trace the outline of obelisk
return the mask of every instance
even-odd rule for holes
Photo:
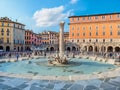
[[[64,26],[65,22],[63,21],[61,21],[59,25],[60,25],[60,29],[59,38],[59,54],[60,58],[63,58],[64,56]]]

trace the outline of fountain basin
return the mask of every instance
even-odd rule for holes
[[[42,58],[44,59],[34,59],[29,62],[31,63],[28,63],[28,60],[26,61],[13,62],[1,63],[0,66],[1,67],[0,70],[2,72],[14,73],[21,74],[34,74],[46,76],[51,76],[49,75],[56,76],[63,76],[74,75],[89,74],[97,73],[101,72],[105,72],[110,70],[116,68],[116,66],[110,64],[100,63],[102,62],[93,61],[85,59],[77,59],[75,58],[70,60],[69,64],[67,65],[48,65],[48,59]]]

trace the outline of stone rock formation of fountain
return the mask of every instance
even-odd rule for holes
[[[63,20],[61,23],[60,21],[60,25],[59,23],[60,27],[59,40],[59,56],[58,54],[55,58],[54,56],[54,60],[49,60],[49,64],[57,65],[64,64],[68,64],[68,62],[64,54],[64,26],[65,22]]]

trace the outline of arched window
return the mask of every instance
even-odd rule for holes
[[[7,30],[7,36],[9,36],[9,32],[10,32],[8,28]]]
[[[9,32],[9,29],[7,29],[7,32]]]
[[[4,29],[2,27],[1,32],[2,37],[4,34]]]
[[[1,32],[4,32],[4,29],[2,27]]]
[[[92,35],[90,31],[89,35],[91,36]]]

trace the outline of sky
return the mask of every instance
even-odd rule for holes
[[[25,28],[26,29],[32,30],[36,33],[39,33],[43,31],[59,31],[59,24],[61,21],[65,21],[65,26],[64,30],[67,31],[69,31],[69,24],[68,26],[69,20],[69,16],[77,15],[77,16],[81,15],[85,15],[98,14],[111,13],[120,12],[120,0],[0,0],[0,17],[6,17],[6,16],[14,21],[18,20],[17,21],[26,25]]]

